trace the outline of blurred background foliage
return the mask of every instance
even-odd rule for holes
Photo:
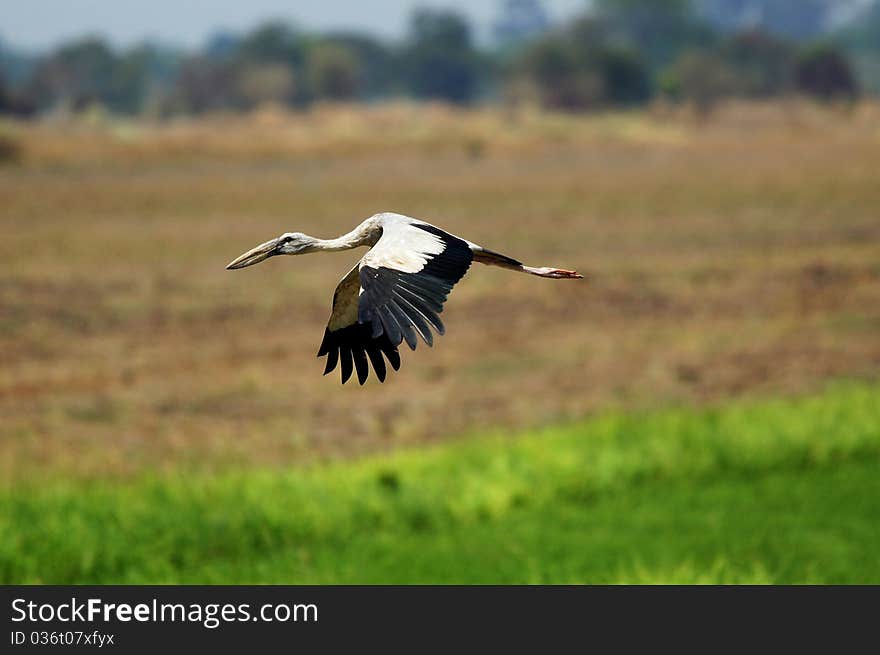
[[[243,112],[269,103],[299,109],[320,101],[374,101],[405,97],[461,103],[536,102],[546,108],[579,111],[644,104],[659,98],[690,103],[704,113],[724,98],[768,98],[801,94],[824,100],[851,100],[860,94],[880,92],[880,3],[875,0],[599,0],[584,3],[583,14],[554,25],[539,0],[500,0],[491,38],[479,43],[466,16],[450,10],[422,8],[413,12],[406,37],[396,42],[357,32],[314,33],[281,21],[269,21],[246,33],[218,32],[198,52],[150,42],[119,50],[97,37],[83,37],[43,53],[20,52],[10,44],[0,43],[0,112],[29,116],[57,112],[76,112],[97,105],[113,113],[161,117],[221,110]]]

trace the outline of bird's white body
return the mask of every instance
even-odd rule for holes
[[[383,213],[369,219],[362,224],[368,230],[374,229],[370,223],[374,221],[378,223],[382,232],[382,237],[362,259],[362,264],[374,267],[382,266],[409,273],[417,273],[424,268],[430,258],[443,252],[445,244],[439,237],[429,232],[415,228],[416,225],[426,223],[399,214]]]
[[[440,334],[445,331],[439,315],[450,290],[465,274],[473,261],[552,279],[572,279],[582,277],[575,272],[563,269],[529,267],[516,260],[455,236],[423,221],[395,213],[385,212],[370,217],[350,232],[336,239],[324,240],[297,233],[286,233],[243,254],[226,267],[232,269],[249,266],[274,255],[346,250],[367,245],[370,249],[352,270],[340,281],[334,294],[333,306],[319,354],[328,357],[325,375],[341,364],[343,384],[356,369],[361,385],[367,379],[370,361],[380,381],[384,381],[386,370],[384,356],[396,371],[401,361],[397,348],[403,340],[415,351],[418,336],[429,346],[433,343],[432,329]]]

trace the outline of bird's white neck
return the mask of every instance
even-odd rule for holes
[[[371,218],[362,223],[350,232],[334,239],[319,239],[315,238],[314,250],[319,251],[328,252],[348,250],[362,246],[373,246],[378,240],[381,235],[381,228]]]
[[[359,239],[353,239],[348,234],[334,239],[315,239],[313,247],[314,251],[330,252],[347,250],[355,248],[365,244]]]

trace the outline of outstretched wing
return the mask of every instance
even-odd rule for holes
[[[411,349],[415,350],[419,336],[430,347],[433,343],[432,329],[442,335],[445,329],[439,317],[450,290],[466,273],[472,261],[473,255],[468,243],[433,226],[415,221],[388,221],[378,242],[343,279],[337,288],[330,320],[318,356],[328,355],[325,375],[340,365],[344,384],[355,368],[361,385],[366,381],[369,369],[367,359],[371,362],[379,380],[384,381],[386,370],[383,353],[395,370],[399,369],[400,359],[397,348],[404,340]]]
[[[404,341],[415,351],[418,336],[431,346],[433,342],[431,327],[442,335],[444,328],[439,316],[449,293],[453,287],[466,273],[473,259],[472,251],[466,242],[428,224],[396,223],[386,230],[378,243],[361,261],[359,277],[362,291],[358,306],[358,322],[371,325],[371,337],[378,338],[385,334],[395,346]]]

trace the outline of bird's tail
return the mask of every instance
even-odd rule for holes
[[[497,266],[514,270],[521,270],[523,266],[522,262],[507,256],[484,248],[480,246],[471,246],[474,253],[474,260],[484,264]]]

